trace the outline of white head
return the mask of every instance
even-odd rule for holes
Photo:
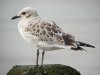
[[[16,16],[12,17],[12,19],[21,18],[27,18],[34,17],[38,16],[38,14],[36,10],[35,10],[31,7],[26,7],[22,9]]]

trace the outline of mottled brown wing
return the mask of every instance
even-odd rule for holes
[[[38,21],[28,24],[31,26],[27,26],[26,31],[31,33],[33,35],[39,38],[39,40],[40,40],[53,44],[66,44],[64,42],[64,38],[63,40],[62,36],[64,33],[61,28],[57,26],[54,22],[41,20],[39,21]]]
[[[44,29],[46,33],[47,36],[48,34],[48,38],[46,39],[50,40],[51,38],[52,43],[57,44],[64,45],[64,38],[63,40],[62,36],[64,33],[61,28],[57,26],[54,22],[49,21],[45,21],[45,24]],[[44,37],[44,36],[43,35],[43,37]]]

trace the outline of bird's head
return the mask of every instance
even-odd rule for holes
[[[16,16],[12,17],[12,19],[23,18],[27,18],[34,17],[38,16],[38,14],[36,10],[35,10],[31,7],[26,7],[22,9]]]

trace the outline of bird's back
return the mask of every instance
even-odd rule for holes
[[[46,45],[44,46],[49,45],[50,47],[53,46],[55,46],[52,48],[57,49],[55,48],[60,49],[56,47],[59,45],[60,46],[61,45],[65,45],[64,39],[63,39],[62,35],[64,35],[65,34],[60,27],[57,26],[54,22],[46,20],[44,20],[39,17],[35,17],[31,19],[26,21],[25,23],[25,20],[20,21],[19,26],[19,30],[21,34],[25,40],[31,43],[34,43],[39,47],[43,45],[43,46]],[[61,47],[60,48],[61,50]]]

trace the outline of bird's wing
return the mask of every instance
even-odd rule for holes
[[[74,37],[69,34],[65,34],[60,27],[57,26],[54,22],[50,21],[43,20],[39,20],[35,22],[34,20],[33,23],[28,24],[31,26],[29,26],[25,29],[33,35],[37,37],[38,37],[39,40],[50,44],[65,45],[72,45],[72,44],[74,41]],[[31,28],[28,28],[29,27]]]

